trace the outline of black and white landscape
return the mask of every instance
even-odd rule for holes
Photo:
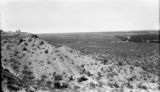
[[[1,91],[4,92],[160,92],[160,39],[160,33],[159,0],[0,0],[0,16],[1,60]]]
[[[114,32],[92,33],[85,33],[51,34],[34,34],[22,32],[5,32],[1,31],[1,59],[2,63],[1,74],[2,81],[1,83],[3,92],[64,92],[160,92],[160,71],[159,38],[159,31],[152,31],[130,32]]]

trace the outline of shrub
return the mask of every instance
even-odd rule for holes
[[[32,35],[31,36],[31,37],[36,38],[38,38],[38,36],[34,34]]]
[[[58,81],[63,80],[63,79],[62,75],[55,75],[54,78],[55,76],[55,81]]]
[[[136,35],[131,35],[129,41],[134,42],[147,42],[148,41],[152,43],[158,43],[159,41],[159,34],[140,34]]]
[[[68,84],[64,83],[61,84],[60,82],[54,82],[54,88],[59,89],[61,89],[68,88]]]
[[[22,71],[22,79],[25,83],[29,84],[33,84],[34,82],[35,77],[32,71],[29,69],[27,65],[25,65],[24,69]]]
[[[87,81],[88,79],[83,76],[83,77],[78,78],[77,82],[78,80],[78,82]]]
[[[142,89],[147,90],[147,87],[143,85],[139,84],[141,85],[138,85],[138,88]]]

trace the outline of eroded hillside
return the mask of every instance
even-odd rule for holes
[[[40,39],[37,35],[25,33],[13,33],[1,32],[1,46],[2,76],[2,87],[4,92],[8,92],[14,91],[18,92],[23,91],[32,92],[30,91],[38,92],[42,91],[59,92],[59,91],[66,92],[160,92],[160,77],[157,75],[146,71],[141,68],[132,65],[124,64],[117,64],[111,60],[103,60],[96,59],[91,55],[85,55],[79,51],[74,50],[67,46],[56,47],[47,43],[46,41]]]

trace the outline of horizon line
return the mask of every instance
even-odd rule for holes
[[[8,30],[6,30],[0,29],[1,30],[5,32],[14,32],[18,31],[27,33],[38,34],[69,34],[82,33],[114,33],[127,32],[144,32],[142,31],[147,32],[151,32],[149,31],[154,32],[158,32],[158,30],[160,34],[160,29],[154,29],[140,30],[128,30],[120,31],[122,30],[118,31],[117,30],[113,31],[91,31],[83,32],[85,31],[79,32],[61,32],[57,33],[59,32],[55,33],[56,32],[50,33],[52,32],[48,33],[47,32],[45,33],[39,33],[29,32],[23,31],[19,29],[14,31]]]

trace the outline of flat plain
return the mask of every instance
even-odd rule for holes
[[[139,66],[150,72],[160,75],[160,64],[159,59],[160,61],[159,53],[160,49],[159,44],[159,31],[132,31],[130,32],[101,32],[81,33],[71,33],[47,34],[39,34],[38,36],[46,41],[50,44],[58,47],[59,46],[66,45],[76,50],[78,50],[87,55],[90,54],[95,56],[96,57],[108,60],[109,59],[114,61],[118,63],[122,63],[121,62],[137,66]],[[151,42],[130,41],[129,38],[131,39],[132,36],[137,36],[137,35],[143,40],[147,40]],[[152,42],[152,40],[156,40],[158,42]]]

